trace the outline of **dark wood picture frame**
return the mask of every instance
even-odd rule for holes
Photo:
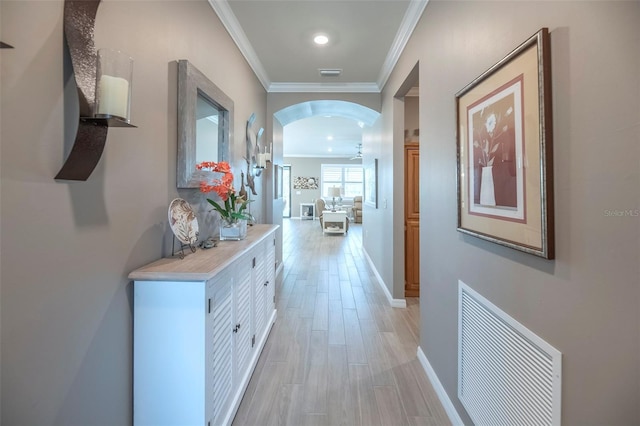
[[[543,28],[456,94],[458,190],[458,231],[499,244],[548,259],[554,259],[554,233],[552,119],[550,35],[547,28]]]

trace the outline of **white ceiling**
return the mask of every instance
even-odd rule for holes
[[[358,146],[362,140],[362,129],[355,120],[339,117],[317,116],[298,120],[284,126],[284,157],[335,157],[349,159],[355,156],[358,151]]]
[[[429,0],[209,0],[210,4],[268,92],[380,92]],[[285,156],[337,156],[346,158],[355,155],[362,138],[362,130],[356,121],[337,117],[328,118],[322,115],[287,124],[284,129]],[[323,68],[342,69],[340,77],[321,77],[318,70]],[[319,33],[326,34],[330,40],[326,46],[315,46],[313,36]],[[330,132],[334,137],[332,153],[328,152],[327,136]]]

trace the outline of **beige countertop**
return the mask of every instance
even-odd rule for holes
[[[264,239],[273,231],[277,229],[279,225],[258,224],[248,228],[247,237],[240,241],[219,241],[217,247],[204,250],[199,248],[194,254],[187,250],[184,259],[180,259],[178,256],[163,258],[135,270],[128,275],[128,279],[150,281],[204,281],[209,280]]]

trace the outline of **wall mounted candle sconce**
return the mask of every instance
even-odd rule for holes
[[[132,59],[121,52],[105,49],[96,52],[94,40],[95,17],[101,0],[65,0],[64,9],[64,30],[65,38],[71,58],[79,102],[79,122],[74,144],[68,157],[55,179],[86,181],[97,165],[103,152],[109,127],[136,127],[130,123],[130,103],[131,97]]]
[[[253,195],[257,195],[255,188],[255,177],[260,176],[261,172],[260,170],[256,171],[255,168],[257,164],[257,159],[259,151],[257,143],[253,141],[254,135],[252,129],[253,124],[256,118],[255,113],[252,113],[247,121],[246,126],[245,140],[246,144],[246,156],[244,157],[247,164],[246,185],[250,188]],[[242,183],[244,186],[244,176]]]
[[[267,162],[272,162],[271,153],[272,150],[267,151],[266,145],[261,147],[261,140],[264,133],[264,128],[260,128],[257,133],[253,132],[252,127],[256,118],[255,113],[252,113],[247,121],[246,128],[246,154],[245,159],[247,164],[246,185],[250,188],[253,195],[257,195],[255,188],[255,177],[259,177],[264,169],[267,167]],[[244,176],[242,183],[244,186]]]
[[[261,170],[267,168],[267,162],[272,162],[271,154],[271,150],[267,151],[266,143],[263,147],[260,141],[264,131],[264,129],[260,128],[256,136],[256,155],[254,168],[258,169],[257,175],[259,176]]]

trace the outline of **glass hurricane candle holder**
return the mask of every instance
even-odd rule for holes
[[[130,123],[130,105],[131,103],[133,59],[126,54],[122,52],[110,49],[100,49],[97,53],[97,71],[96,75],[95,108],[94,116],[97,118],[116,118],[124,121]]]

